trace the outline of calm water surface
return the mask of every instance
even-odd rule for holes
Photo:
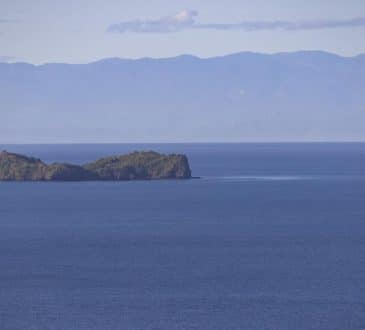
[[[194,175],[203,177],[199,180],[138,182],[40,183],[0,183],[0,330],[33,329],[124,329],[128,330],[175,329],[219,330],[224,329],[365,329],[365,144],[193,144],[127,145],[56,145],[0,146],[0,149],[32,155],[50,162],[63,161],[82,163],[103,156],[135,150],[150,149],[166,152],[185,152],[189,157]]]

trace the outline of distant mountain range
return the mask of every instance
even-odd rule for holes
[[[135,60],[113,58],[87,64],[46,64],[38,66],[24,63],[0,63],[0,139],[1,143],[76,142],[112,142],[261,141],[365,140],[365,55],[353,57],[342,57],[329,53],[313,51],[292,52],[270,55],[247,52],[205,59],[187,55],[163,59],[146,58]]]

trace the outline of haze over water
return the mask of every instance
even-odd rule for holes
[[[365,143],[348,144],[244,144],[56,145],[0,146],[0,149],[36,156],[48,162],[59,161],[82,163],[104,156],[138,150],[152,150],[188,154],[194,176],[201,176],[199,180],[175,181],[54,183],[0,183],[0,329],[24,329],[208,329],[360,329],[365,327],[364,297],[365,287]]]

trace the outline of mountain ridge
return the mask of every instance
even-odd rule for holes
[[[229,53],[222,55],[217,55],[205,57],[200,56],[188,53],[174,56],[166,57],[139,57],[135,58],[121,57],[116,56],[112,57],[107,57],[89,61],[82,63],[54,62],[46,62],[39,64],[35,64],[25,61],[19,61],[5,62],[7,61],[0,62],[0,64],[25,64],[37,67],[47,65],[84,65],[100,63],[107,62],[131,62],[149,60],[156,60],[154,61],[187,58],[201,60],[205,60],[216,59],[234,56],[245,55],[261,55],[266,56],[287,55],[310,54],[324,55],[328,55],[334,57],[345,59],[360,58],[365,57],[365,53],[361,53],[354,55],[349,56],[347,55],[342,55],[335,53],[327,51],[317,50],[299,50],[297,51],[285,51],[270,53],[259,52],[249,51],[244,51]]]
[[[66,141],[81,142],[144,142],[153,141],[176,142],[194,141],[198,142],[215,141],[336,141],[365,140],[365,133],[361,124],[365,119],[365,55],[342,57],[331,53],[315,51],[300,51],[293,53],[263,54],[244,52],[206,59],[187,55],[164,59],[145,58],[133,60],[112,58],[86,64],[46,64],[38,66],[24,63],[12,63],[0,64],[0,103],[2,107],[2,119],[0,123],[0,138],[3,143],[61,143]]]

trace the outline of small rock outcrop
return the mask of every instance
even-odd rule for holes
[[[48,165],[39,159],[4,151],[0,153],[0,181],[95,181],[99,180],[108,181],[135,180],[172,179],[186,179],[191,178],[191,172],[188,160],[186,156],[177,154],[166,155],[151,151],[143,152],[136,152],[126,155],[109,157],[100,159],[82,166],[77,165],[56,163]]]

